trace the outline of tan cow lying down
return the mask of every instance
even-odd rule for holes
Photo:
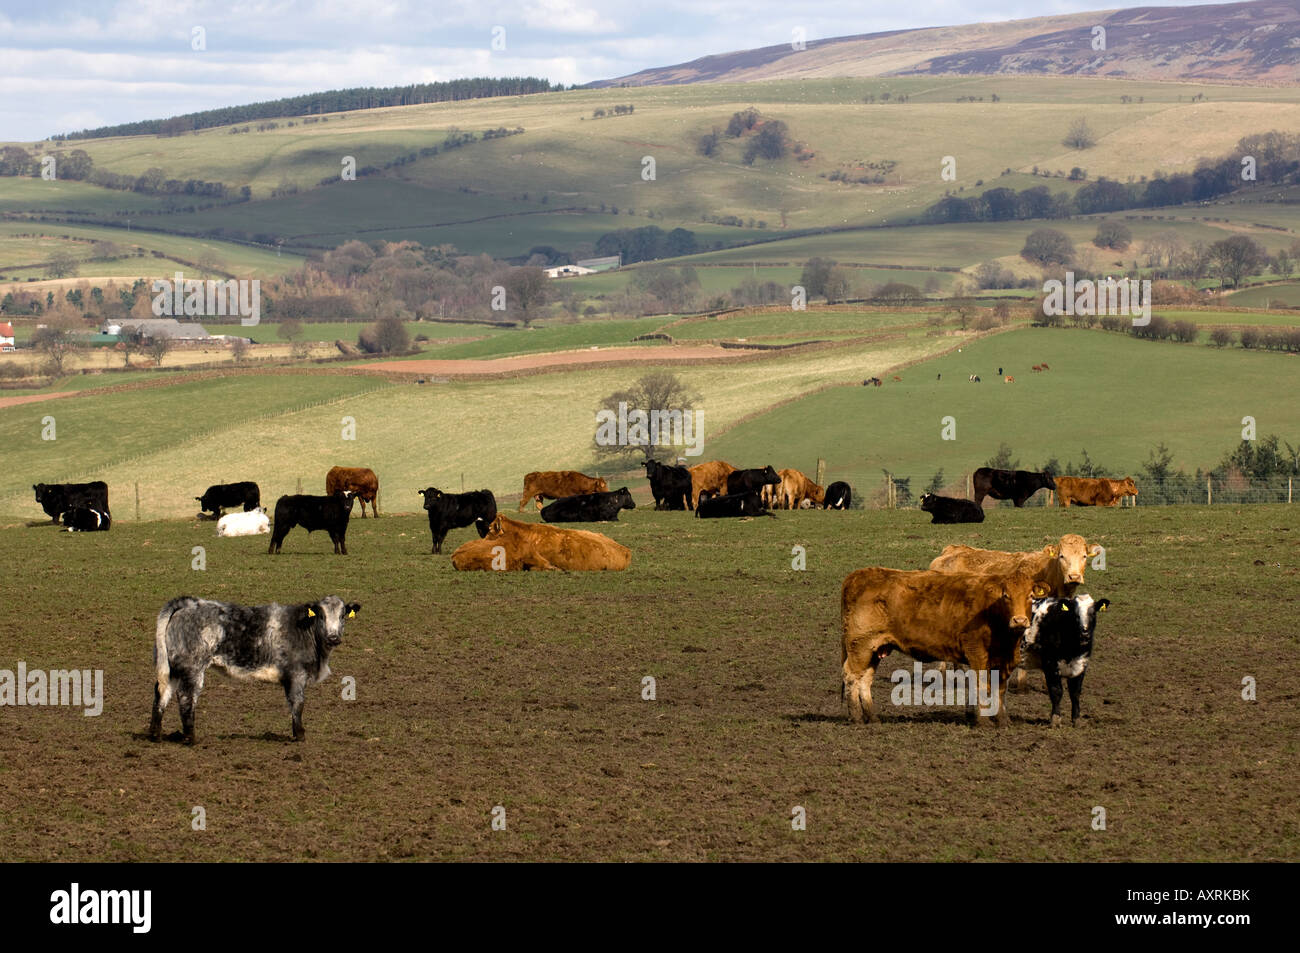
[[[630,563],[630,550],[606,536],[590,531],[566,529],[546,524],[523,523],[498,514],[491,524],[485,537],[467,542],[454,552],[452,558],[454,567],[459,570],[548,570],[553,569],[576,570],[624,570]]]
[[[710,490],[722,495],[727,495],[727,477],[738,469],[725,461],[709,461],[688,468],[692,480],[691,501],[693,505],[697,505],[701,491]]]
[[[1016,660],[1020,638],[1031,621],[1033,596],[1046,593],[1046,587],[1022,572],[1003,576],[969,573],[897,570],[873,567],[851,572],[842,585],[842,687],[854,722],[879,721],[871,696],[872,681],[882,658],[895,648],[920,661],[941,661],[967,664],[992,684],[992,672],[997,672],[997,723],[1001,728],[1009,722],[1005,704],[1007,677]]]
[[[528,473],[524,479],[523,495],[518,506],[518,512],[522,512],[531,498],[536,497],[536,509],[541,510],[544,499],[555,499],[599,492],[609,492],[608,483],[602,478],[595,478],[587,476],[578,471],[538,471]]]

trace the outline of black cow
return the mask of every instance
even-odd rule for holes
[[[108,531],[111,527],[111,515],[106,511],[84,507],[74,507],[64,512],[61,517],[62,525],[66,527],[69,532],[83,532]]]
[[[158,614],[155,635],[155,662],[156,678],[149,738],[160,741],[163,713],[173,696],[178,700],[184,744],[195,743],[194,713],[208,667],[215,665],[235,679],[280,682],[290,707],[293,741],[303,740],[302,712],[306,686],[329,677],[328,656],[342,640],[345,619],[354,618],[361,604],[347,604],[333,594],[314,603],[286,606],[277,604],[249,607],[184,596],[169,601]]]
[[[335,554],[347,555],[345,537],[355,497],[351,491],[340,491],[332,496],[290,495],[281,496],[277,501],[274,513],[274,528],[267,554],[279,554],[282,543],[290,530],[296,526],[301,526],[310,533],[322,529],[327,531],[333,543]]]
[[[1012,499],[1016,507],[1021,507],[1039,489],[1055,490],[1055,480],[1047,473],[1019,470],[1015,471],[985,467],[981,467],[975,471],[973,478],[974,500],[975,504],[981,504],[986,495],[998,500]]]
[[[652,459],[644,462],[656,509],[663,510],[684,510],[693,509],[691,498],[692,484],[690,471],[686,467],[662,464]]]
[[[968,500],[945,497],[927,493],[922,495],[920,502],[920,509],[932,514],[932,524],[979,523],[984,522],[984,513],[982,507]]]
[[[541,511],[542,519],[547,522],[585,522],[618,521],[619,510],[636,508],[628,489],[624,487],[616,491],[577,495],[558,499],[544,507]]]
[[[457,494],[444,492],[432,487],[417,492],[424,497],[424,508],[428,513],[429,526],[432,538],[432,553],[440,555],[442,546],[449,529],[475,525],[480,537],[484,537],[490,524],[497,514],[495,495],[487,489]]]
[[[202,496],[195,498],[199,501],[201,511],[213,513],[213,518],[219,518],[222,514],[222,509],[241,506],[244,512],[251,512],[260,506],[260,491],[256,482],[247,481],[238,483],[211,485]]]
[[[52,522],[57,523],[64,512],[79,507],[95,509],[105,513],[109,511],[107,492],[107,485],[103,480],[88,483],[42,484],[33,485],[36,501],[50,518]]]
[[[1095,600],[1088,594],[1077,594],[1069,600],[1051,597],[1035,601],[1031,622],[1023,639],[1021,666],[1026,669],[1039,668],[1043,669],[1052,706],[1051,724],[1054,728],[1061,723],[1060,706],[1063,694],[1061,679],[1068,681],[1072,712],[1072,724],[1078,727],[1080,715],[1080,695],[1086,668],[1091,656],[1097,613],[1106,610],[1110,604],[1108,599]]]
[[[744,517],[763,515],[775,518],[775,514],[771,513],[763,502],[759,492],[751,491],[733,494],[720,495],[713,491],[706,490],[701,492],[696,508],[696,518],[707,518]]]
[[[762,487],[768,485],[779,485],[781,481],[780,477],[771,465],[764,468],[744,469],[731,472],[727,477],[727,495],[734,495],[755,492],[761,493]]]
[[[823,509],[846,509],[850,508],[852,496],[851,488],[849,484],[840,480],[829,485],[826,489],[823,504]]]

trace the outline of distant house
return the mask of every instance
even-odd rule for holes
[[[621,255],[587,259],[576,262],[578,266],[584,268],[597,272],[612,270],[619,268],[621,265]]]
[[[551,278],[559,278],[592,274],[597,272],[595,269],[574,265],[563,265],[545,269],[547,275]]]
[[[11,352],[16,350],[15,341],[15,333],[11,324],[7,323],[0,323],[0,352]]]

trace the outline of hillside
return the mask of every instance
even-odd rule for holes
[[[591,85],[595,87],[750,82],[759,80],[926,75],[1058,75],[1140,79],[1294,83],[1300,66],[1300,7],[1284,0],[1256,0],[1252,2],[1199,6],[1143,7],[923,29],[864,34],[806,41],[805,49],[795,50],[792,43],[708,56],[685,63],[645,70]],[[1094,28],[1105,28],[1105,49],[1093,48]]]

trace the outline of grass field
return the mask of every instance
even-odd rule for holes
[[[73,535],[42,527],[0,530],[0,563],[24,568],[23,598],[0,600],[7,668],[103,670],[104,713],[91,719],[75,708],[8,708],[0,748],[0,847],[8,860],[785,860],[1292,861],[1300,859],[1300,828],[1293,808],[1300,706],[1289,668],[1298,648],[1293,616],[1300,510],[1279,506],[1081,511],[997,510],[979,527],[932,527],[916,511],[797,512],[742,524],[639,509],[599,528],[634,549],[626,573],[455,574],[447,556],[429,556],[426,521],[417,516],[352,521],[348,557],[332,557],[321,534],[290,533],[282,557],[266,556],[266,537],[216,540],[210,522],[117,523],[110,534]],[[1051,730],[1042,690],[1008,696],[1010,728],[971,727],[961,709],[892,707],[889,672],[911,660],[890,655],[874,683],[884,721],[868,728],[849,724],[839,701],[839,585],[848,571],[868,565],[920,568],[949,541],[1011,549],[1043,546],[1067,528],[1107,547],[1107,571],[1090,570],[1085,590],[1109,600],[1083,692],[1083,726]],[[334,593],[363,605],[331,659],[332,678],[307,690],[305,743],[293,745],[280,688],[210,675],[198,708],[196,748],[143,740],[150,709],[154,615],[165,600],[184,593],[248,603],[303,601]],[[807,547],[807,571],[791,571],[791,546]],[[507,830],[491,831],[493,807],[505,807]],[[1256,679],[1258,700],[1242,700],[1243,677]],[[205,546],[206,570],[192,570],[193,546]],[[207,831],[192,831],[193,807],[204,807]],[[791,830],[794,807],[806,810],[807,830]],[[1092,829],[1095,807],[1106,808],[1106,830]],[[342,700],[343,678],[355,679],[355,701]],[[655,678],[655,700],[642,700],[644,677]],[[174,706],[164,731],[179,728]]]

